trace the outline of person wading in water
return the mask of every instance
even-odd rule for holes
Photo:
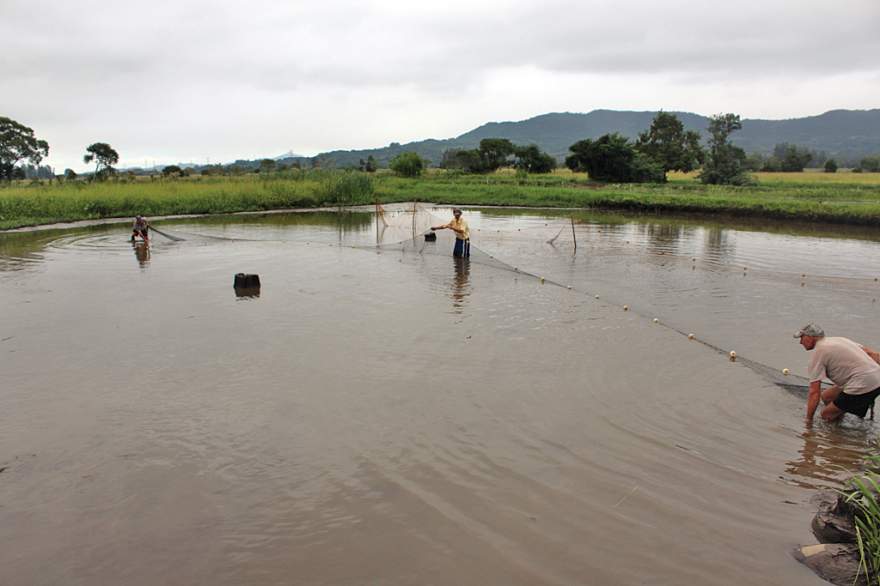
[[[131,242],[134,242],[139,234],[145,243],[149,243],[149,238],[148,234],[149,224],[143,216],[139,215],[135,218],[133,225],[133,230],[131,238]]]
[[[447,224],[438,226],[432,226],[431,230],[449,229],[454,231],[456,235],[456,240],[453,252],[454,257],[468,258],[470,254],[469,227],[467,223],[462,217],[462,211],[458,208],[452,208],[454,219]]]
[[[810,383],[807,404],[806,420],[811,423],[821,398],[825,405],[820,414],[825,421],[836,421],[846,412],[864,418],[869,408],[873,409],[874,400],[880,393],[880,355],[877,351],[842,337],[826,337],[823,329],[811,322],[793,335],[806,350],[814,352],[809,361],[808,372]],[[821,381],[827,376],[835,385],[822,391]]]

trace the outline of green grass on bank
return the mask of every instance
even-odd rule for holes
[[[272,176],[202,177],[175,179],[141,178],[133,182],[76,183],[0,186],[0,229],[67,221],[143,215],[210,214],[343,204],[369,204],[378,199],[383,202],[419,201],[449,204],[623,209],[650,212],[684,212],[874,225],[880,225],[880,174],[759,173],[757,187],[702,186],[692,175],[672,174],[667,184],[599,184],[590,182],[586,176],[566,171],[523,177],[507,171],[485,176],[433,170],[420,178],[408,179],[381,172],[372,176],[338,171],[314,171]]]

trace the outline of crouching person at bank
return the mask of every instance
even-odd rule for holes
[[[805,350],[813,352],[809,362],[808,373],[810,381],[806,416],[807,422],[811,422],[821,400],[825,404],[820,414],[824,421],[834,421],[840,419],[845,412],[864,418],[869,408],[873,409],[874,401],[880,393],[880,355],[877,351],[842,337],[826,337],[821,327],[811,323],[795,333],[794,337],[799,339]],[[821,381],[826,378],[830,379],[835,385],[822,391]]]

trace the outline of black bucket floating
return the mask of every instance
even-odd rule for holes
[[[234,278],[234,288],[260,288],[261,285],[259,275],[253,274],[237,273]]]
[[[253,274],[237,273],[234,277],[234,289],[237,297],[259,297],[261,285],[259,275]]]
[[[427,233],[424,236],[426,242],[433,242],[437,240],[437,236],[435,232],[432,231]]]

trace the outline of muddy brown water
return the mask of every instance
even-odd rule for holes
[[[805,394],[776,386],[765,376],[681,335],[667,325],[775,368],[804,374],[807,357],[790,333],[813,319],[829,332],[877,346],[880,240],[876,232],[835,227],[707,223],[701,220],[579,213],[576,252],[565,212],[467,210],[475,247],[507,263],[454,261],[442,239],[430,253],[414,254],[388,246],[376,250],[377,222],[372,213],[300,213],[158,222],[162,230],[187,240],[175,243],[155,234],[150,249],[128,243],[126,224],[0,235],[0,583],[5,585],[226,584],[822,584],[789,554],[797,544],[814,542],[808,529],[814,491],[840,482],[874,446],[874,424],[847,419],[842,425],[803,425]],[[378,226],[385,245],[408,237],[405,205]],[[258,272],[263,284],[259,297],[236,297],[231,282],[236,272]]]

